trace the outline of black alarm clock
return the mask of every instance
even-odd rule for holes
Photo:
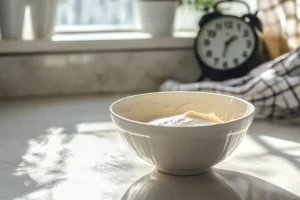
[[[201,19],[199,24],[200,28],[199,32],[196,38],[194,47],[196,56],[202,70],[202,74],[198,81],[201,81],[206,77],[212,80],[221,81],[228,79],[240,77],[247,74],[251,70],[254,68],[252,61],[254,56],[259,53],[260,39],[257,34],[257,31],[262,32],[262,24],[257,16],[257,12],[251,15],[249,6],[245,2],[237,0],[224,0],[216,3],[213,8],[209,10]],[[248,14],[244,15],[240,17],[232,15],[225,15],[218,11],[219,5],[225,2],[236,2],[244,4],[248,10]]]

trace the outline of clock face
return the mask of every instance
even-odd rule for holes
[[[204,64],[212,68],[220,70],[226,70],[235,68],[241,65],[247,61],[251,57],[254,52],[256,48],[257,43],[256,36],[251,26],[241,19],[237,17],[231,16],[221,16],[223,17],[218,17],[208,22],[201,30],[198,37],[196,45],[198,55]]]

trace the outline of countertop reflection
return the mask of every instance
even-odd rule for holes
[[[250,200],[286,200],[297,199],[297,196],[277,186],[258,178],[245,174],[233,171],[220,169],[214,169],[207,173],[196,176],[173,176],[164,174],[155,170],[135,182],[126,192],[120,200],[181,200],[185,199],[192,200]]]
[[[213,171],[200,175],[196,176],[174,176],[168,175],[158,172],[155,170],[150,173],[137,181],[129,188],[122,198],[122,200],[160,200],[158,199],[166,200],[164,199],[177,200],[182,199],[197,200],[201,199],[214,200],[220,199],[227,200],[239,200],[241,199],[237,193],[228,185],[222,176],[217,173]]]

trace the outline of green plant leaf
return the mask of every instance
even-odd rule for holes
[[[196,10],[197,9],[201,9],[201,10],[213,7],[215,5],[216,1],[217,0],[194,0]]]

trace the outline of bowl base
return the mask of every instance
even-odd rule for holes
[[[205,173],[211,170],[211,168],[207,168],[191,169],[175,169],[163,168],[157,167],[157,171],[159,171],[159,172],[171,175],[185,176],[198,175]]]

